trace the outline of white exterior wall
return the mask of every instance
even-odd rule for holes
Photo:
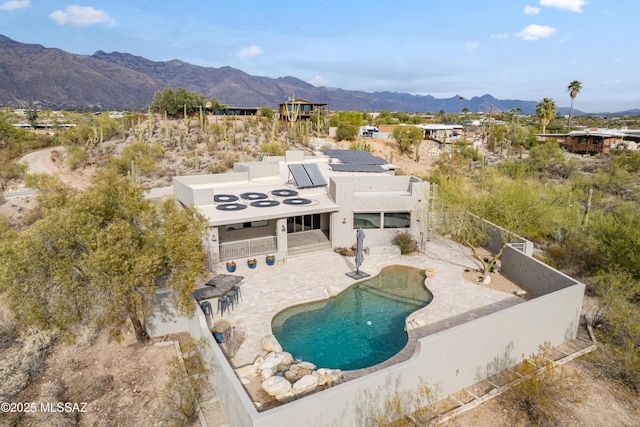
[[[409,176],[392,176],[388,175],[372,176],[361,176],[332,177],[330,181],[330,193],[335,202],[339,207],[339,211],[332,214],[331,226],[333,247],[349,247],[355,243],[355,232],[353,222],[353,212],[411,212],[411,226],[408,230],[403,228],[393,229],[365,229],[366,238],[365,243],[366,247],[391,245],[394,237],[400,231],[410,231],[419,242],[420,234],[426,224],[426,217],[430,184]]]

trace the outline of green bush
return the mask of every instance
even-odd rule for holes
[[[66,148],[66,157],[64,161],[66,166],[71,170],[75,170],[85,162],[87,158],[87,154],[86,150],[82,147],[78,145],[71,145]]]
[[[359,127],[347,121],[343,121],[338,124],[336,132],[336,140],[340,141],[347,140],[351,141],[357,138],[358,131]]]
[[[410,254],[410,253],[418,251],[418,244],[416,240],[410,233],[405,231],[406,232],[401,232],[397,234],[394,238],[394,244],[398,245],[400,249],[402,255]]]
[[[268,142],[260,145],[258,150],[262,153],[266,153],[270,156],[285,156],[285,149],[283,145],[279,142]]]

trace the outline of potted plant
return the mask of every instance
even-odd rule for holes
[[[247,260],[248,267],[254,269],[252,268],[256,268],[257,263],[257,259],[256,258],[252,258]]]
[[[236,264],[235,261],[231,260],[226,262],[226,268],[228,272],[235,272],[236,268]]]
[[[228,334],[231,328],[230,322],[227,319],[221,318],[216,320],[213,325],[211,329],[216,342],[221,343],[224,341],[224,337]]]
[[[265,258],[266,262],[267,265],[271,266],[275,264],[276,259],[275,255],[271,254],[267,254]]]

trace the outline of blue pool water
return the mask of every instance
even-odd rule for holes
[[[397,353],[406,345],[408,337],[404,329],[406,317],[411,313],[427,305],[432,300],[432,295],[424,286],[424,272],[420,269],[404,266],[390,266],[385,268],[376,276],[351,286],[335,297],[328,300],[309,303],[288,308],[277,314],[272,321],[272,330],[284,350],[292,354],[294,358],[311,362],[320,367],[347,370],[359,369],[375,365],[388,359]]]

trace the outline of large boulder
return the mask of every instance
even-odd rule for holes
[[[291,391],[294,395],[299,396],[314,391],[318,386],[318,377],[311,375],[305,375],[293,384]]]
[[[299,362],[294,365],[298,367],[299,368],[306,369],[312,371],[316,370],[318,368],[312,363],[302,361],[304,362]]]
[[[252,363],[251,365],[247,365],[236,369],[236,373],[240,378],[244,377],[248,377],[255,376],[257,373],[255,366]]]
[[[334,380],[332,376],[326,373],[319,376],[318,377],[318,386],[326,386],[330,387],[334,384]]]
[[[267,393],[272,396],[283,395],[291,390],[292,386],[290,382],[283,378],[278,376],[272,376],[263,381],[261,385],[262,389]]]
[[[256,368],[258,373],[259,371],[262,378],[265,379],[273,375],[287,371],[293,361],[293,358],[290,353],[282,352],[274,353],[272,352],[267,355]]]
[[[313,370],[309,369],[301,368],[298,364],[290,365],[289,371],[284,372],[284,377],[291,382],[295,382],[302,378],[303,376],[312,374]]]
[[[274,335],[267,335],[261,340],[261,344],[263,349],[268,352],[282,352],[282,348],[277,339]]]

